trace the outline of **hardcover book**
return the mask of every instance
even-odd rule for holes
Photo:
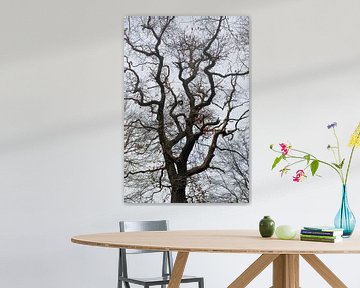
[[[314,231],[329,232],[343,232],[343,229],[341,228],[337,228],[330,226],[304,226],[303,229],[308,230]]]
[[[329,240],[334,239],[342,239],[342,237],[340,236],[331,236],[315,235],[308,235],[300,234],[300,237],[304,238],[319,239],[331,239]]]
[[[300,233],[304,235],[311,235],[328,236],[340,236],[344,233],[343,232],[342,230],[332,231],[328,231],[314,230],[302,229]]]
[[[322,238],[306,237],[300,236],[301,241],[308,241],[319,242],[330,243],[334,243],[341,242],[342,241],[342,237],[337,237],[333,239]]]

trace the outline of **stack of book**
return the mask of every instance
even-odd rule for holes
[[[322,242],[335,243],[341,241],[342,241],[343,230],[344,229],[331,227],[316,226],[314,227],[303,227],[300,234],[300,239],[303,241],[311,241]]]

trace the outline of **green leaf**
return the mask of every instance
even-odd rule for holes
[[[278,156],[280,157],[276,157],[274,161],[271,169],[273,170],[281,160],[282,158],[282,156]]]
[[[339,167],[340,165],[340,169],[342,169],[345,161],[345,159],[343,159],[340,164]]]
[[[332,164],[339,169],[342,169],[344,164],[345,159],[343,159],[340,164],[334,163],[330,163]]]
[[[342,169],[339,167],[341,166],[336,163],[332,162],[331,164],[332,164],[339,169]]]
[[[309,164],[310,160],[310,155],[308,155],[310,154],[306,155],[303,157],[307,160],[307,164]]]
[[[317,170],[318,170],[319,165],[319,161],[317,160],[313,160],[310,165],[310,167],[312,175],[313,176],[315,175]]]
[[[273,149],[274,144],[270,144],[270,149]]]
[[[281,174],[281,177],[286,174],[287,174],[288,170],[289,171],[291,170],[287,167],[289,166],[285,166],[284,168],[280,170]]]

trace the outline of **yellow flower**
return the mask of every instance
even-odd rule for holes
[[[349,146],[354,147],[352,146],[360,147],[360,121],[357,127],[352,135],[350,140],[349,142]]]

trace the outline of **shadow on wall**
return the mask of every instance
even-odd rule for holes
[[[99,0],[88,1],[82,0],[70,1],[72,0],[57,1],[35,0],[33,1],[8,1],[5,6],[0,12],[0,26],[1,44],[0,63],[4,64],[45,55],[58,51],[66,50],[75,46],[86,46],[116,37],[120,37],[122,28],[122,22],[121,11],[122,1],[112,0],[106,2]]]
[[[22,149],[29,149],[40,144],[44,145],[57,142],[64,138],[78,137],[82,135],[100,132],[111,129],[114,130],[118,130],[121,136],[123,132],[122,122],[123,122],[120,112],[119,114],[109,115],[105,115],[97,118],[87,119],[73,123],[64,124],[57,127],[53,127],[50,129],[37,131],[28,136],[6,140],[0,143],[0,155],[12,151]],[[123,145],[120,142],[119,145]]]
[[[273,77],[270,77],[264,81],[259,81],[258,83],[255,79],[252,83],[256,87],[256,91],[264,91],[275,90],[279,88],[279,86],[284,87],[289,87],[293,86],[302,85],[308,82],[313,82],[336,75],[340,74],[349,73],[355,70],[360,70],[360,58],[351,58],[340,62],[326,63],[325,65],[297,71]]]
[[[99,132],[108,129],[118,129],[121,134],[123,133],[123,127],[122,110],[118,113],[112,113],[112,115],[104,115],[93,118],[84,119],[80,121],[68,123],[38,131],[29,135],[21,137],[15,137],[11,139],[6,139],[0,142],[0,153],[5,153],[8,151],[28,148],[43,143],[55,142],[65,137],[69,137],[74,136]],[[275,90],[281,88],[292,86],[301,85],[305,83],[317,81],[334,75],[347,73],[360,68],[360,58],[358,59],[350,59],[346,61],[330,63],[323,66],[301,71],[297,71],[283,75],[279,75],[262,82],[253,81],[253,85],[257,92]],[[118,81],[121,81],[120,76]]]
[[[0,25],[1,45],[0,62],[2,64],[20,61],[25,58],[32,58],[77,46],[88,46],[95,42],[121,37],[123,24],[124,7],[127,15],[162,15],[167,14],[171,11],[182,11],[191,5],[191,15],[214,15],[214,5],[205,5],[200,1],[196,2],[189,0],[180,1],[161,5],[146,6],[125,4],[121,1],[115,0],[106,1],[98,0],[89,1],[81,0],[48,1],[44,0],[35,0],[33,1],[8,1],[5,8],[0,11]],[[236,5],[242,8],[240,14],[245,15],[250,10],[259,8],[263,9],[271,5],[286,3],[288,1],[282,0],[265,1],[259,0],[239,0]],[[234,15],[233,2],[229,0],[229,5],[223,4],[222,9],[224,15]],[[182,14],[187,14],[182,12],[176,12]]]

